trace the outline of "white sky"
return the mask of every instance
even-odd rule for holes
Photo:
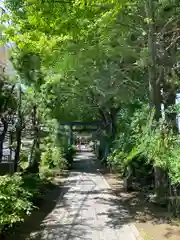
[[[4,1],[2,0],[0,0],[0,6],[3,7],[4,7]]]

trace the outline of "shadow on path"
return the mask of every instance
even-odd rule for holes
[[[147,192],[143,191],[137,191],[125,193],[123,187],[123,183],[121,179],[113,174],[108,173],[104,175],[111,188],[113,192],[118,198],[117,203],[117,209],[108,212],[103,214],[108,214],[109,220],[108,224],[116,226],[119,226],[121,221],[121,207],[129,212],[129,216],[124,218],[123,222],[134,222],[140,231],[142,230],[144,238],[146,239],[152,240],[156,239],[161,240],[180,240],[180,224],[173,220],[172,213],[168,212],[167,208],[158,206],[154,203],[148,201],[148,196]],[[111,202],[115,201],[112,199]]]
[[[88,152],[87,153],[83,152],[83,153],[78,154],[73,165],[70,175],[64,185],[55,189],[46,196],[43,206],[38,210],[33,212],[31,216],[26,219],[25,223],[18,228],[15,235],[11,235],[5,239],[10,240],[14,239],[23,240],[31,239],[36,240],[46,239],[53,240],[59,239],[66,240],[80,239],[89,240],[103,239],[114,240],[134,240],[129,224],[133,220],[130,216],[129,211],[121,203],[121,199],[114,194],[105,181],[94,161],[95,159],[93,154]]]
[[[14,233],[7,233],[6,237],[4,237],[4,240],[12,240],[16,239],[21,240],[28,239],[28,236],[29,238],[31,232],[37,232],[41,231],[43,227],[41,225],[43,221],[46,217],[55,207],[59,198],[63,197],[69,189],[70,188],[65,187],[61,186],[63,187],[55,187],[55,189],[49,192],[48,193],[45,197],[44,202],[40,208],[41,209],[35,210],[34,210],[32,214],[28,217],[26,218],[24,223],[20,224],[17,228],[13,229],[14,231]],[[64,201],[63,205],[67,204]]]

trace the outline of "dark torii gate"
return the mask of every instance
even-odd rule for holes
[[[61,126],[69,126],[69,140],[68,138],[69,145],[72,145],[73,143],[73,132],[91,132],[96,131],[100,128],[101,124],[100,121],[84,122],[76,121],[74,122],[63,122],[58,124]],[[81,127],[83,128],[78,129],[77,127]],[[72,128],[76,127],[75,129]]]

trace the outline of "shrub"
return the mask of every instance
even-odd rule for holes
[[[179,184],[180,180],[180,160],[179,140],[179,136],[174,134],[170,129],[166,122],[162,121],[157,122],[153,121],[153,112],[148,114],[146,106],[141,109],[136,110],[132,116],[130,121],[126,121],[126,125],[129,122],[127,128],[123,127],[122,133],[121,130],[118,139],[116,142],[115,149],[109,157],[109,164],[113,165],[113,167],[119,171],[121,171],[123,167],[128,165],[135,169],[138,176],[149,175],[151,170],[154,165],[160,168],[168,174],[170,178],[172,184]],[[121,121],[122,125],[126,118]],[[127,129],[127,132],[123,130]]]
[[[56,147],[54,147],[52,153],[52,157],[54,165],[54,166],[59,168],[62,169],[66,168],[67,163],[66,162],[66,161],[63,157],[63,155],[60,148]]]
[[[40,197],[42,192],[41,193],[42,187],[44,183],[40,177],[36,174],[28,174],[23,176],[23,181],[22,186],[24,190],[28,191],[30,195],[30,199],[33,203],[34,199],[36,199]]]
[[[4,176],[0,177],[0,232],[5,226],[10,225],[10,226],[15,223],[23,221],[25,215],[29,215],[33,208],[33,204],[30,200],[32,196],[32,195],[28,190],[28,189],[23,188],[23,182],[22,177],[18,176],[20,175],[15,174],[14,176]]]
[[[41,166],[46,166],[50,169],[56,168],[57,167],[61,169],[65,169],[66,167],[66,162],[64,158],[63,159],[63,155],[60,148],[56,147],[53,147],[49,148],[48,146],[47,150],[42,153],[41,158]]]
[[[156,127],[152,126],[154,124],[153,119],[153,115],[148,112],[147,106],[142,106],[142,108],[136,109],[134,112],[122,111],[119,117],[120,123],[119,129],[119,133],[115,142],[114,143],[114,149],[108,157],[107,162],[111,169],[119,173],[123,176],[128,176],[134,179],[135,182],[148,184],[152,185],[154,181],[153,174],[153,165],[156,161],[157,164],[157,157],[163,153],[158,151],[157,146],[158,146],[157,141],[159,132],[157,131]],[[154,134],[154,129],[156,129],[156,134]]]
[[[70,168],[72,165],[74,156],[76,153],[76,147],[72,145],[73,146],[68,147],[68,148],[64,155],[66,159],[68,162],[68,167]]]
[[[30,174],[21,176],[19,174],[15,174],[12,176],[8,176],[8,175],[0,177],[0,234],[4,228],[9,227],[16,223],[23,221],[26,215],[30,215],[31,211],[37,206],[42,199],[43,193],[44,195],[46,188],[53,185],[44,180],[40,179],[38,175],[34,174]]]
[[[52,150],[51,148],[47,148],[41,155],[41,166],[47,166],[49,168],[53,168],[54,166],[53,160],[52,157]]]
[[[19,163],[20,167],[20,168],[25,169],[27,168],[28,164],[28,153],[24,151],[21,151],[20,158],[20,165]]]
[[[124,152],[122,151],[118,151],[118,149],[116,149],[108,156],[107,161],[107,163],[110,168],[113,172],[117,172],[121,174],[122,175],[123,175],[125,168],[125,161],[124,163],[125,157],[126,157]]]

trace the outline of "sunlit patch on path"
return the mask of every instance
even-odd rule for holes
[[[57,240],[55,239],[70,240],[80,239],[87,240],[134,240],[139,239],[138,234],[135,228],[131,223],[131,219],[128,213],[120,204],[118,197],[113,195],[110,188],[102,175],[99,173],[93,160],[93,154],[89,153],[84,153],[77,155],[73,168],[69,176],[62,189],[56,190],[61,192],[56,199],[56,202],[50,212],[42,220],[39,228],[30,233],[29,237],[23,238],[21,239],[33,239],[37,240],[44,239]]]

